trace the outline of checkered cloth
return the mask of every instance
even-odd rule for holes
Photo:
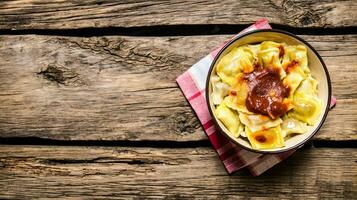
[[[252,152],[241,148],[231,142],[216,129],[208,109],[205,98],[205,89],[206,79],[210,66],[218,52],[224,45],[223,43],[222,45],[195,64],[185,72],[179,76],[176,80],[183,93],[196,113],[213,147],[217,152],[227,171],[230,174],[246,167],[251,172],[253,176],[258,176],[294,153],[296,149],[291,150],[283,153],[275,154],[261,154]],[[271,27],[266,19],[263,19],[258,21],[254,24],[240,32],[237,36],[246,32],[258,29],[271,29]],[[333,101],[332,106],[336,101],[333,97]]]

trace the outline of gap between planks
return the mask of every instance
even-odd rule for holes
[[[139,147],[162,148],[190,148],[207,147],[211,147],[210,142],[206,139],[194,141],[184,141],[150,140],[135,141],[111,140],[61,140],[47,139],[35,137],[11,137],[7,138],[1,138],[0,145],[29,145],[40,146],[44,145],[55,146],[87,146],[118,147]],[[357,140],[330,141],[326,140],[314,140],[306,143],[304,148],[308,148],[312,147],[317,148],[357,148]]]
[[[157,37],[176,36],[193,36],[216,35],[236,34],[241,30],[242,30],[252,24],[239,24],[235,25],[221,24],[214,24],[196,25],[192,24],[190,25],[164,25],[132,27],[103,27],[99,28],[95,27],[88,28],[66,29],[22,29],[18,30],[14,29],[0,29],[0,35],[33,35],[31,34],[40,35],[63,36],[76,36],[80,37],[103,36],[113,36],[117,35],[122,36],[153,36]],[[271,23],[271,26],[275,29],[279,29],[301,35],[338,35],[357,34],[357,26],[333,28],[309,27],[294,27]]]
[[[176,25],[225,24],[229,25],[240,24],[250,24],[259,19],[264,18],[268,19],[271,23],[286,25],[292,27],[314,27],[337,28],[356,26],[357,13],[355,12],[356,2],[352,0],[338,1],[325,0],[317,1],[312,1],[298,0],[294,1],[286,0],[266,0],[234,1],[230,0],[212,1],[203,0],[194,2],[186,0],[178,1],[126,1],[124,2],[111,0],[101,1],[58,1],[34,0],[30,1],[26,0],[19,0],[15,1],[4,1],[0,2],[0,29],[70,29],[92,27],[132,27],[166,25]]]

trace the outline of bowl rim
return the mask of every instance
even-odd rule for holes
[[[331,100],[331,82],[328,70],[322,58],[319,54],[310,44],[300,37],[292,33],[285,31],[277,29],[260,29],[258,30],[252,30],[234,37],[232,40],[225,44],[222,48],[217,54],[211,64],[207,75],[205,93],[206,91],[206,101],[208,108],[210,114],[211,114],[213,121],[217,128],[219,132],[220,132],[227,138],[235,144],[241,147],[246,150],[257,153],[266,154],[274,154],[286,152],[290,150],[298,148],[308,142],[319,130],[322,126],[326,118],[329,111],[329,107]],[[254,149],[247,147],[232,139],[220,126],[211,108],[210,104],[209,91],[209,87],[211,74],[216,63],[221,54],[230,46],[240,39],[249,35],[256,33],[260,33],[261,32],[273,32],[287,35],[292,37],[298,40],[303,43],[310,48],[317,57],[322,65],[326,76],[328,89],[328,95],[327,104],[323,116],[318,125],[313,131],[310,135],[300,142],[288,148],[279,150],[260,150]]]

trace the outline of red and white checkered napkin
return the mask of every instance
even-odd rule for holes
[[[206,79],[210,66],[218,52],[224,45],[221,46],[195,64],[185,72],[179,76],[176,80],[183,93],[196,113],[206,133],[214,148],[217,152],[227,171],[230,174],[237,171],[242,168],[247,167],[253,176],[258,176],[278,163],[293,154],[297,149],[290,150],[290,151],[278,154],[261,154],[248,151],[239,147],[231,142],[216,129],[214,125],[205,100],[205,89]],[[240,32],[237,36],[246,32],[258,29],[271,29],[271,27],[266,19],[263,19],[258,21],[254,24]],[[334,103],[337,100],[333,99]]]

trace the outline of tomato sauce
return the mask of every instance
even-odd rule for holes
[[[285,114],[288,110],[288,106],[283,103],[283,99],[289,96],[290,88],[284,85],[280,79],[279,73],[278,69],[268,68],[262,68],[258,67],[252,72],[248,74],[244,74],[243,80],[247,81],[249,89],[248,95],[246,101],[246,105],[247,109],[251,112],[257,113],[269,116],[274,119]]]
[[[299,62],[295,60],[292,60],[291,62],[286,65],[286,67],[285,71],[288,73],[292,72],[297,66],[298,68]]]

